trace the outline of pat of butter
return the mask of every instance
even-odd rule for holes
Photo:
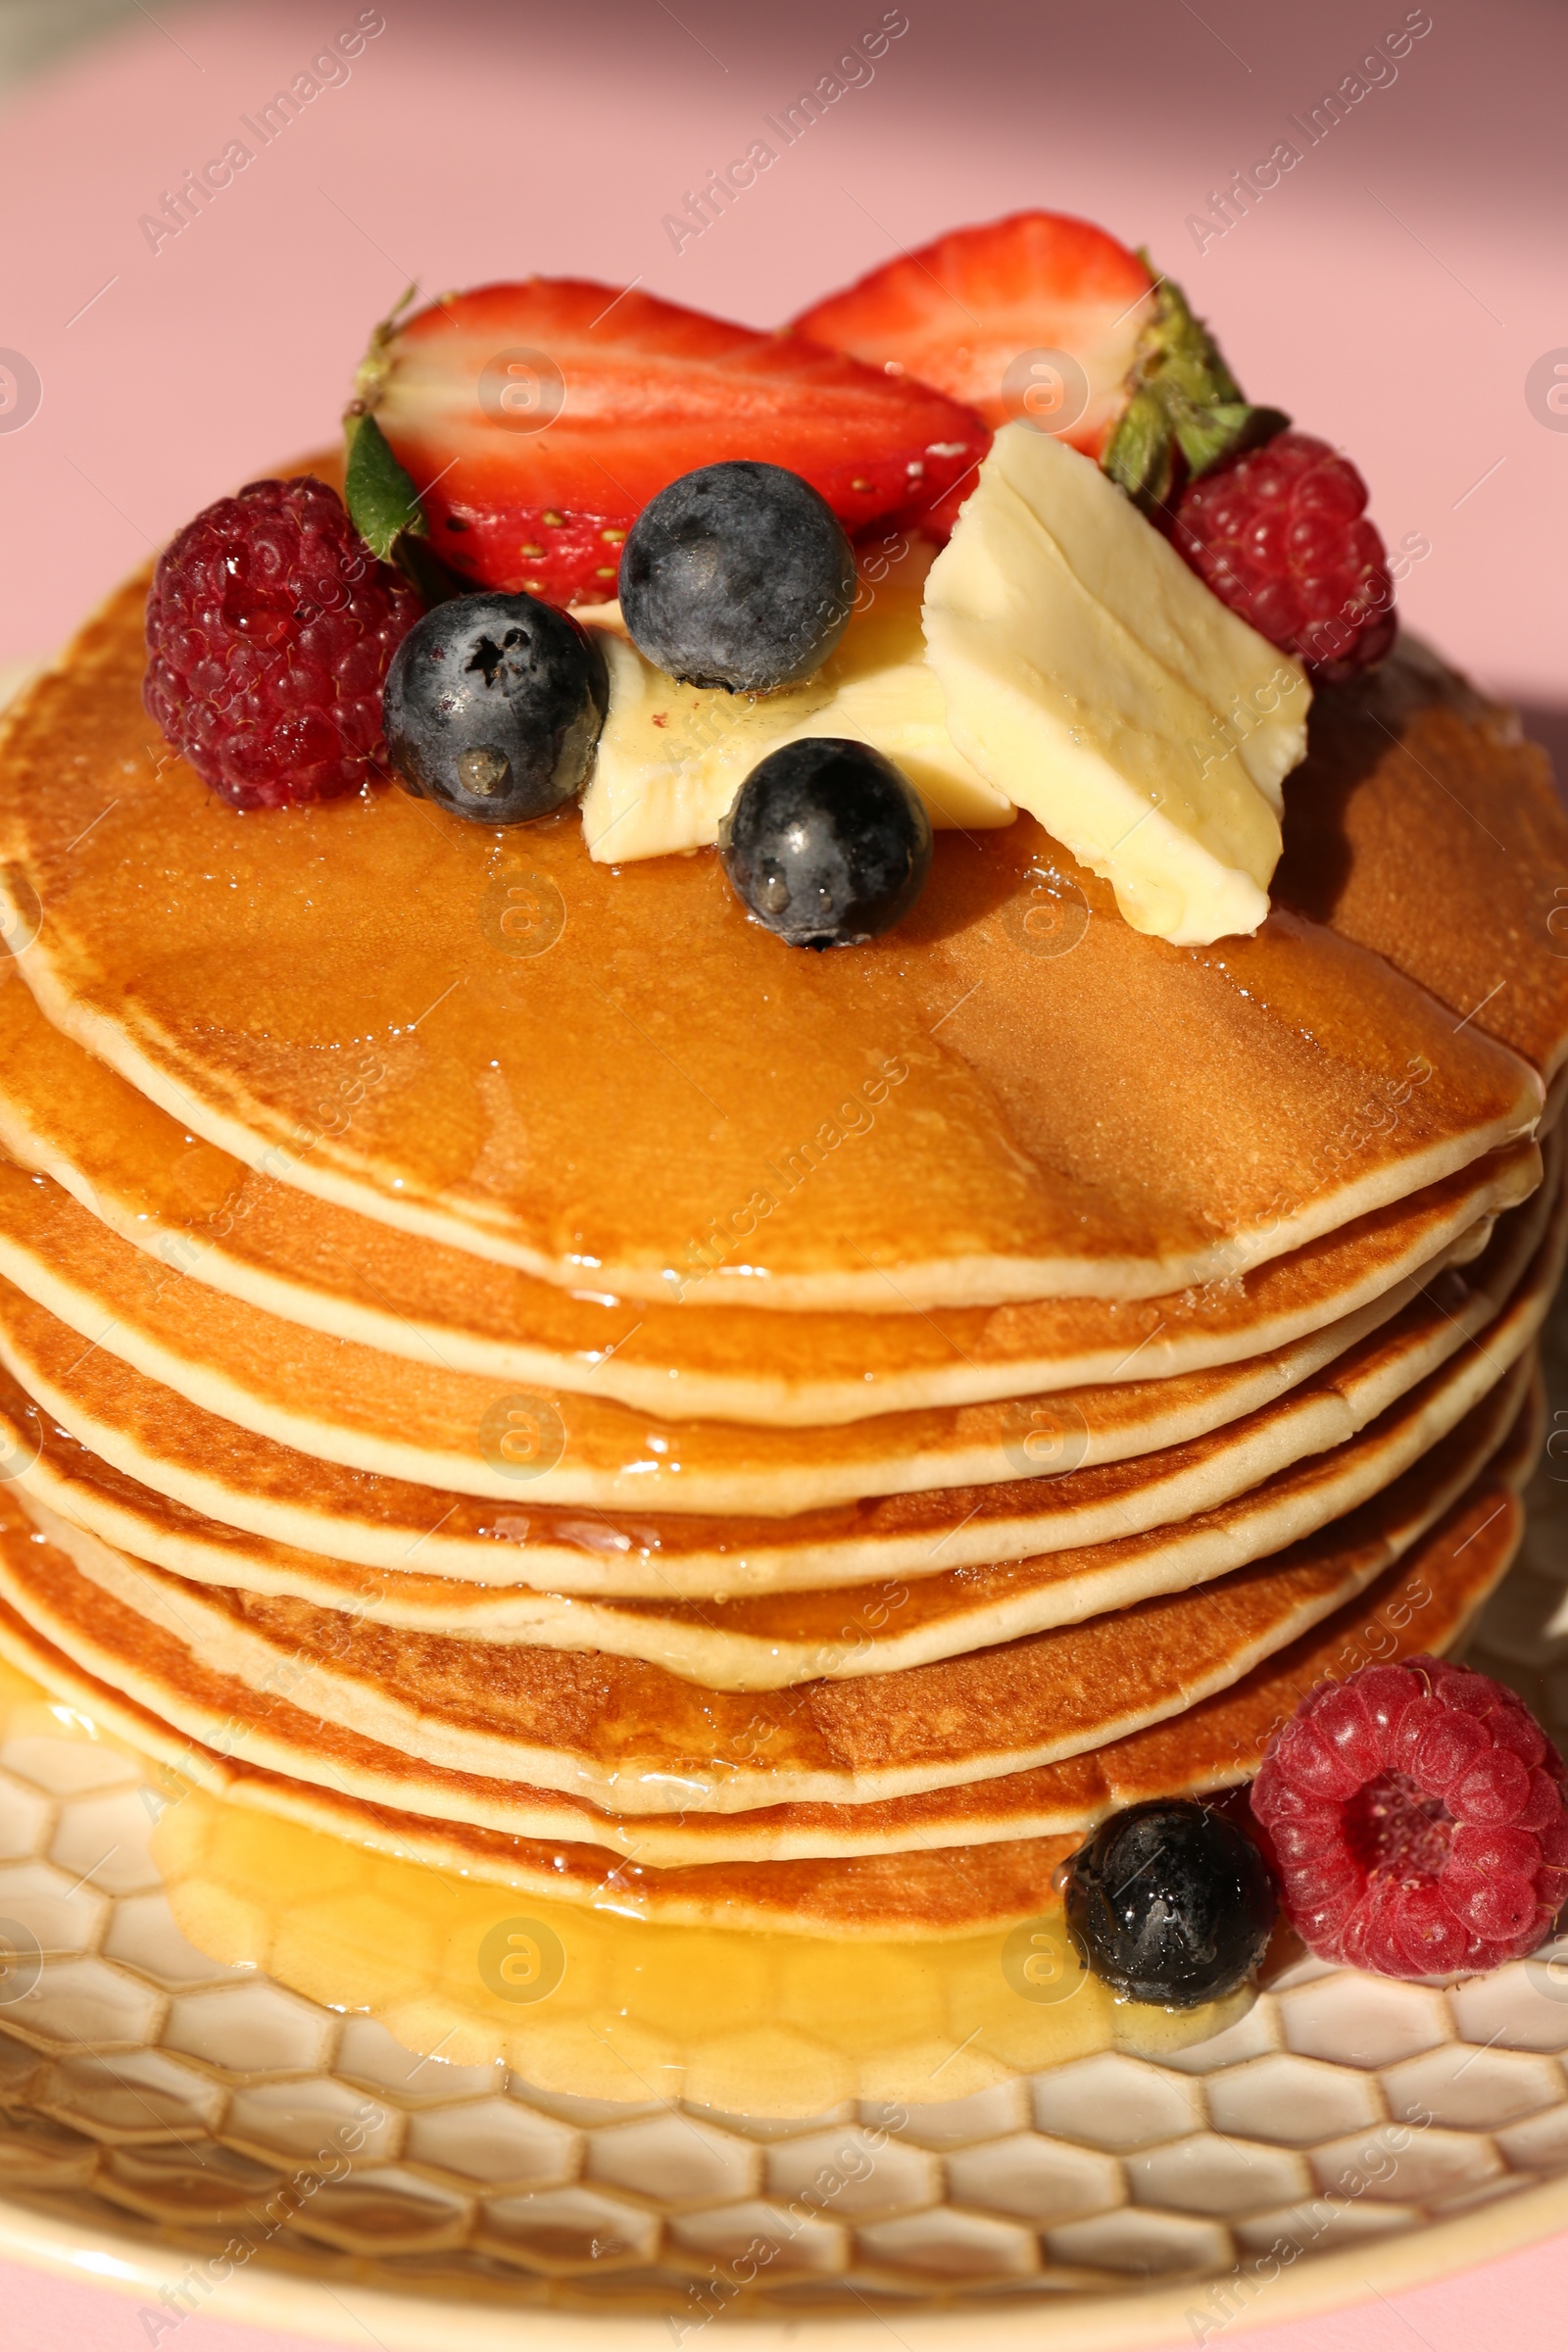
[[[943,688],[951,739],[995,788],[1030,811],[1079,861],[1111,882],[1121,912],[1133,927],[1186,945],[1255,930],[1268,912],[1268,885],[1281,851],[1282,778],[1304,757],[1309,687],[1303,670],[1222,604],[1094,463],[1054,437],[1017,422],[999,431],[950,540],[926,577],[924,624],[931,668]]]
[[[616,863],[710,845],[750,769],[780,744],[808,736],[832,735],[866,742],[895,760],[926,804],[933,825],[977,829],[1007,824],[1016,812],[1007,797],[987,783],[956,746],[947,727],[944,692],[926,661],[920,606],[927,548],[863,586],[863,598],[831,659],[807,681],[759,697],[681,685],[646,662],[627,638],[615,608],[591,608],[576,616],[599,630],[610,673],[610,707],[582,809],[590,856]]]

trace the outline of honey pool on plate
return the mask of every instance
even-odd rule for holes
[[[611,1856],[602,1904],[553,1903],[261,1814],[148,1767],[147,1805],[158,1816],[150,1847],[178,1926],[193,1945],[224,1967],[250,1967],[329,2009],[375,2018],[412,2051],[466,2068],[502,2062],[544,2089],[626,2102],[682,2097],[746,2113],[808,2116],[856,2096],[911,2104],[942,2101],[1098,2051],[1119,2049],[1155,2057],[1206,2038],[1246,2014],[1250,1991],[1184,2012],[1117,2000],[1080,1963],[1053,1889],[1036,1918],[1004,1932],[933,1940],[852,1940],[654,1925],[617,1903]],[[0,1747],[30,1735],[95,1740],[97,1727],[11,1668],[0,1664]]]

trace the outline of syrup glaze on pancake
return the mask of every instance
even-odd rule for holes
[[[0,1652],[141,1752],[230,1797],[373,1846],[537,1893],[607,1905],[652,1919],[837,1936],[956,1936],[1038,1913],[1054,1868],[1096,1819],[1141,1798],[1229,1787],[1254,1773],[1271,1732],[1316,1683],[1369,1661],[1453,1646],[1515,1552],[1524,1517],[1513,1488],[1526,1468],[1522,1452],[1482,1479],[1412,1550],[1357,1598],[1220,1693],[1178,1718],[1050,1770],[1055,1794],[1041,1787],[1039,1808],[1073,1826],[1068,1833],[953,1845],[934,1836],[902,1850],[818,1858],[660,1867],[630,1855],[609,1866],[603,1845],[523,1837],[484,1827],[471,1818],[481,1785],[453,1776],[450,1820],[417,1808],[430,1791],[401,1756],[385,1759],[406,1791],[398,1805],[372,1803],[343,1790],[370,1751],[354,1734],[301,1716],[302,1733],[326,1741],[334,1766],[325,1786],[314,1786],[172,1734],[161,1715],[77,1660],[104,1631],[95,1589],[66,1571],[57,1633],[74,1645],[70,1651],[0,1600]],[[212,1716],[227,1722],[252,1702],[241,1685],[200,1668],[200,1695]]]
[[[245,1685],[252,1698],[223,1728],[237,1748],[277,1766],[269,1724],[279,1693],[319,1722],[354,1731],[415,1764],[485,1779],[502,1807],[515,1780],[628,1818],[682,1816],[679,1828],[782,1804],[858,1807],[1023,1773],[1102,1745],[1193,1706],[1344,1603],[1432,1525],[1504,1438],[1507,1414],[1481,1404],[1447,1446],[1423,1458],[1360,1508],[1281,1553],[1197,1589],[940,1663],[853,1680],[745,1694],[702,1690],[638,1660],[485,1644],[381,1627],[354,1614],[189,1584],[134,1562],[108,1569],[116,1590],[91,1580],[117,1649],[111,1680],[136,1690],[138,1626],[173,1642],[186,1657]],[[63,1551],[37,1542],[9,1544],[0,1566],[0,1593],[55,1641],[61,1592],[81,1575]],[[157,1710],[207,1744],[215,1727],[166,1684]],[[105,1668],[74,1642],[63,1642],[95,1673]]]
[[[199,1135],[313,1193],[567,1285],[666,1299],[673,1285],[749,1304],[887,1311],[1059,1295],[1149,1297],[1286,1251],[1529,1129],[1544,1101],[1536,1073],[1487,1036],[1474,1002],[1446,1008],[1374,953],[1280,907],[1255,938],[1186,951],[1134,933],[1027,817],[981,840],[943,836],[926,892],[905,925],[861,950],[794,957],[746,917],[711,858],[662,858],[617,872],[589,860],[574,811],[511,834],[488,834],[399,793],[240,818],[177,761],[151,757],[140,704],[142,581],[122,591],[11,714],[0,754],[0,844],[14,903],[41,920],[20,967],[46,1013]],[[1505,934],[1544,1016],[1568,1029],[1568,969],[1525,928],[1525,896],[1448,906],[1429,890],[1425,821],[1388,847],[1389,880],[1431,924]],[[1542,776],[1476,730],[1469,790],[1502,839],[1527,802],[1533,854],[1568,840]],[[1016,914],[1039,889],[1082,890],[1093,918],[1071,954],[1043,959],[1015,944]],[[495,916],[514,885],[564,908],[565,928],[548,954],[511,956]],[[1369,764],[1395,749],[1369,722],[1340,760]]]
[[[1355,1351],[1360,1367],[1337,1366],[1319,1383],[1367,1425],[1360,1434],[1244,1489],[1237,1498],[1140,1536],[1117,1533],[1014,1565],[940,1570],[917,1580],[707,1602],[590,1599],[522,1591],[506,1593],[412,1572],[375,1577],[346,1563],[218,1559],[201,1581],[304,1600],[411,1630],[640,1658],[711,1690],[776,1689],[817,1678],[895,1671],[1129,1605],[1152,1594],[1186,1589],[1284,1547],[1358,1505],[1447,1434],[1493,1389],[1512,1395],[1561,1269],[1566,1203],[1558,1200],[1553,1233],[1505,1307],[1473,1342],[1454,1346],[1455,1314],[1439,1297],[1427,1307],[1428,1335],[1450,1360],[1372,1417],[1382,1398],[1404,1382],[1389,1339]],[[102,1580],[140,1574],[122,1551],[50,1510],[37,1485],[25,1477],[15,1482],[26,1510],[86,1574]],[[1404,1346],[1425,1361],[1412,1333]]]
[[[1298,1250],[1216,1282],[1143,1301],[1077,1298],[887,1315],[798,1312],[760,1331],[749,1312],[710,1303],[710,1285],[684,1307],[581,1295],[311,1198],[197,1138],[44,1019],[25,987],[2,984],[11,967],[0,963],[0,1147],[22,1165],[49,1174],[98,1218],[158,1260],[161,1283],[191,1276],[252,1305],[335,1337],[493,1381],[583,1390],[654,1413],[794,1425],[835,1423],[896,1410],[979,1401],[1118,1379],[1166,1377],[1272,1349],[1357,1309],[1447,1245],[1473,1214],[1482,1160]]]
[[[610,1398],[522,1391],[314,1333],[192,1281],[159,1284],[146,1257],[102,1225],[52,1181],[0,1161],[0,1273],[78,1333],[205,1410],[309,1456],[374,1475],[514,1502],[521,1492],[551,1503],[782,1516],[880,1495],[1012,1479],[1031,1468],[1126,1458],[1235,1417],[1259,1393],[1278,1394],[1265,1359],[1179,1377],[1081,1389],[1064,1400],[1000,1402],[878,1417],[821,1430],[762,1429],[728,1423],[656,1423]],[[1536,1171],[1530,1147],[1528,1171],[1516,1155],[1496,1154],[1487,1164],[1503,1199]],[[1337,1351],[1350,1334],[1330,1331],[1282,1354],[1281,1369]],[[511,1453],[515,1420],[531,1450]],[[1386,1294],[1370,1312],[1391,1311],[1398,1297]]]
[[[1562,1077],[1568,1053],[1560,985],[1546,966],[1562,944],[1552,929],[1568,827],[1544,750],[1524,738],[1516,714],[1474,694],[1430,649],[1403,632],[1397,659],[1315,700],[1308,759],[1286,783],[1285,852],[1271,886],[1274,899],[1378,953],[1444,1002],[1467,1012],[1531,1063],[1548,1084]],[[1401,865],[1402,853],[1413,838],[1421,843],[1419,874]]]
[[[1223,1408],[1247,1404],[1242,1369],[1188,1379],[1211,1400],[1198,1426],[1220,1425],[1212,1437],[1061,1475],[891,1497],[777,1521],[576,1512],[532,1501],[500,1512],[469,1497],[340,1468],[244,1432],[147,1379],[0,1280],[0,1408],[16,1428],[22,1481],[47,1504],[122,1548],[186,1575],[314,1597],[318,1554],[360,1570],[569,1593],[698,1599],[920,1577],[1111,1538],[1215,1504],[1314,1447],[1341,1443],[1494,1318],[1523,1273],[1553,1197],[1545,1191],[1501,1220],[1486,1252],[1462,1272],[1451,1268],[1393,1320],[1388,1349],[1365,1338],[1380,1308],[1246,1371],[1258,1415],[1329,1366],[1331,1375],[1293,1411],[1239,1425]]]
[[[514,1621],[500,1629],[473,1617],[474,1589],[422,1579],[417,1612],[408,1609],[398,1577],[373,1580],[352,1569],[294,1599],[409,1632],[641,1659],[707,1690],[775,1690],[816,1680],[894,1672],[985,1648],[1202,1584],[1284,1549],[1357,1508],[1450,1434],[1486,1397],[1498,1436],[1515,1415],[1533,1367],[1525,1354],[1550,1296],[1545,1289],[1521,1298],[1458,1358],[1380,1415],[1360,1436],[1250,1487],[1235,1500],[1157,1531],[1046,1554],[1022,1563],[945,1572],[919,1581],[706,1604],[582,1600],[547,1594],[514,1596]],[[54,1513],[18,1481],[24,1509],[83,1573],[136,1604],[153,1564],[118,1549]],[[227,1589],[243,1593],[259,1590],[250,1580],[229,1578]]]

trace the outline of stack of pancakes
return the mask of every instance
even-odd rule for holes
[[[1428,657],[1406,652],[1368,684],[1320,694],[1267,926],[1202,950],[1142,937],[1036,824],[940,838],[930,885],[907,921],[865,949],[803,955],[749,922],[710,856],[594,866],[573,811],[505,834],[468,827],[393,789],[322,808],[239,815],[206,792],[142,716],[141,582],[115,601],[13,715],[0,757],[0,831],[13,953],[0,993],[1,1651],[145,1751],[246,1803],[513,1886],[667,1919],[837,1936],[955,1936],[1038,1913],[1058,1861],[1114,1806],[1248,1779],[1272,1727],[1324,1673],[1455,1642],[1511,1556],[1537,1427],[1533,1345],[1564,1253],[1553,1083],[1568,1056],[1568,969],[1550,926],[1568,840],[1543,757]]]

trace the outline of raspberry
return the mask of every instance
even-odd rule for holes
[[[1386,657],[1397,630],[1382,536],[1364,514],[1368,490],[1356,469],[1323,441],[1303,433],[1285,431],[1188,483],[1177,500],[1171,534],[1175,547],[1216,595],[1273,644],[1298,657],[1318,680],[1342,682]]]
[[[395,573],[374,560],[358,537],[337,495],[320,481],[307,478],[257,482],[204,510],[182,529],[160,559],[147,608],[148,667],[143,698],[149,714],[206,783],[240,809],[326,801],[358,790],[383,760],[381,691],[392,653],[421,612],[419,601]]]
[[[1271,1742],[1250,1795],[1253,1813],[1270,1833],[1286,1909],[1298,1934],[1317,1956],[1399,1978],[1481,1970],[1529,1954],[1547,1936],[1568,1891],[1568,1813],[1564,1764],[1522,1700],[1495,1680],[1417,1655],[1399,1666],[1367,1666],[1341,1683],[1319,1684]]]

